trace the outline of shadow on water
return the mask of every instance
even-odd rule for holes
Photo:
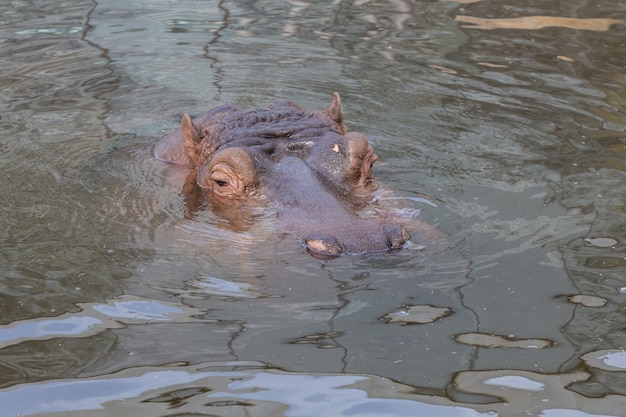
[[[626,63],[623,58],[625,6],[608,1],[563,3],[423,2],[170,2],[146,2],[3,3],[0,49],[0,164],[2,168],[0,218],[0,402],[6,415],[316,416],[320,415],[547,416],[620,416],[626,408],[624,342],[625,252]],[[189,217],[179,190],[186,174],[151,158],[151,148],[158,138],[176,127],[183,112],[196,115],[220,104],[261,105],[282,97],[312,109],[324,107],[333,91],[341,91],[349,129],[365,132],[380,158],[374,170],[387,191],[378,196],[386,214],[404,218],[415,242],[400,253],[375,256],[344,256],[331,262],[312,259],[294,237],[278,233],[273,213],[265,212],[235,232],[209,209]],[[438,228],[447,236],[446,242],[422,241],[415,219]]]

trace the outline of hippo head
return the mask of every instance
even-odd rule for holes
[[[359,217],[358,212],[366,205],[374,188],[372,167],[377,157],[367,139],[359,133],[345,131],[340,97],[336,92],[332,103],[325,111],[309,112],[294,104],[284,101],[276,101],[267,107],[241,110],[231,106],[219,107],[193,120],[186,113],[182,119],[180,129],[162,139],[155,147],[155,157],[165,161],[189,166],[190,173],[183,193],[188,194],[199,189],[217,211],[230,219],[246,213],[242,208],[257,205],[271,206],[276,212],[283,230],[295,235],[303,241],[309,253],[320,258],[330,258],[346,253],[358,253],[397,250],[410,238],[402,226]]]

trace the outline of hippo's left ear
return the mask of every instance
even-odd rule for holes
[[[194,125],[189,115],[185,113],[181,120],[181,129],[185,151],[193,166],[198,167],[198,160],[200,152],[199,146],[198,146],[201,140],[201,136],[199,128]]]
[[[331,104],[324,112],[327,116],[340,125],[341,125],[343,130],[346,128],[343,125],[343,118],[344,120],[340,95],[335,91],[333,94],[333,101]]]

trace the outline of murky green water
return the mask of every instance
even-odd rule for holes
[[[278,416],[363,415],[496,416],[621,416],[626,408],[625,310],[626,300],[626,5],[615,1],[535,2],[314,2],[114,1],[5,1],[0,6],[0,196],[0,403],[7,416]],[[333,91],[341,92],[349,128],[366,133],[381,159],[375,168],[378,180],[394,193],[389,205],[443,231],[451,248],[431,247],[372,257],[346,256],[326,263],[310,257],[294,238],[276,233],[271,217],[242,232],[229,230],[210,212],[188,219],[179,193],[184,174],[152,158],[151,146],[177,125],[183,112],[196,115],[220,104],[261,105],[282,97],[314,110],[328,106]]]

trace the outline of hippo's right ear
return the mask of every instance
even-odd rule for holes
[[[341,126],[344,131],[345,129],[343,122],[344,118],[342,108],[341,99],[339,93],[335,92],[333,94],[333,101],[331,104],[324,112],[329,118],[337,123]]]
[[[185,113],[181,120],[181,131],[183,139],[183,142],[186,154],[194,167],[198,165],[197,163],[201,150],[199,146],[202,138],[200,130],[197,126],[194,125],[189,115]]]

